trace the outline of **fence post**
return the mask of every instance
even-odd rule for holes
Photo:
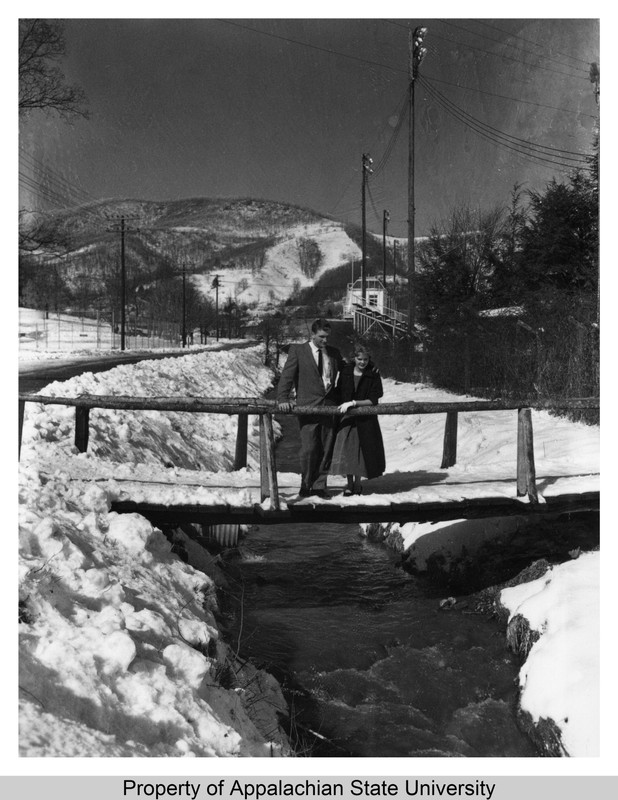
[[[238,419],[237,436],[236,441],[234,463],[233,469],[236,471],[241,469],[247,466],[247,448],[248,426],[248,413],[238,413]]]
[[[263,414],[264,439],[266,455],[266,467],[268,486],[271,501],[270,505],[272,510],[279,510],[280,506],[276,466],[274,433],[272,421],[272,414]]]
[[[446,415],[446,419],[444,435],[443,450],[443,455],[441,468],[447,468],[455,465],[457,456],[457,443],[458,415],[458,411],[448,411]]]
[[[538,503],[538,494],[536,484],[536,474],[534,458],[533,433],[531,413],[531,408],[519,408],[518,413],[517,463],[517,496],[523,496],[527,495],[532,503]]]
[[[76,406],[75,415],[75,445],[80,452],[86,452],[88,444],[89,432],[89,413],[90,409],[88,407]]]

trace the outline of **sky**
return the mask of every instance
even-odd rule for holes
[[[68,125],[57,118],[34,113],[20,125],[19,147],[27,182],[21,185],[20,206],[42,207],[31,191],[34,183],[58,206],[102,198],[163,200],[190,197],[255,197],[301,205],[348,222],[361,223],[362,154],[374,159],[366,191],[367,228],[381,233],[385,209],[389,211],[388,233],[407,236],[408,200],[408,32],[424,25],[427,52],[414,85],[415,234],[422,235],[457,205],[483,209],[508,205],[513,184],[541,191],[553,177],[561,179],[591,151],[599,108],[589,74],[590,62],[599,62],[599,23],[593,18],[404,17],[397,3],[392,18],[257,17],[203,18],[65,18],[67,54],[62,67],[68,81],[84,88],[91,118]]]

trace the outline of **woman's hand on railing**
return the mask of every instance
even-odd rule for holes
[[[345,402],[338,407],[338,411],[342,414],[344,414],[351,408],[356,406],[356,401],[352,400],[350,401]]]
[[[277,402],[276,410],[281,412],[286,413],[292,410],[295,404],[295,403],[288,401],[283,402]]]

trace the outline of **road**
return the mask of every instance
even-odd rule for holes
[[[184,352],[164,353],[135,353],[125,352],[111,355],[107,354],[90,358],[53,360],[33,362],[19,366],[19,393],[36,393],[49,383],[56,381],[63,381],[85,372],[99,372],[108,370],[118,365],[136,363],[143,360],[153,360],[174,357],[180,357],[196,354],[205,350],[195,348]],[[220,343],[218,347],[214,348],[210,346],[207,351],[217,351],[249,347],[258,344],[253,340],[239,341]]]

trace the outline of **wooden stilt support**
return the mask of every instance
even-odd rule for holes
[[[538,494],[536,484],[536,474],[534,458],[533,433],[531,414],[531,408],[519,408],[518,413],[517,462],[517,496],[528,496],[531,503],[538,503]]]
[[[234,463],[233,470],[239,470],[245,468],[247,465],[247,449],[248,427],[248,414],[239,413]]]
[[[446,415],[446,419],[444,435],[443,450],[443,455],[441,468],[447,468],[455,465],[457,457],[457,442],[458,420],[458,411],[449,411]]]
[[[75,417],[75,445],[80,452],[86,452],[88,444],[89,434],[89,413],[90,409],[88,407],[76,406]]]

